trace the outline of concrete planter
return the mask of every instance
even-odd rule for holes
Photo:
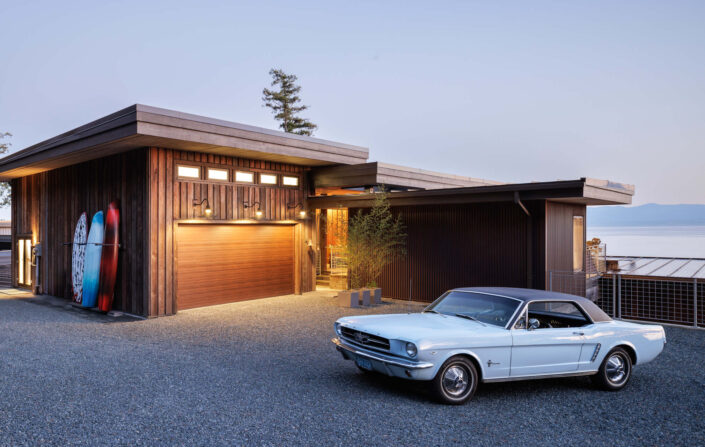
[[[338,299],[338,305],[341,307],[347,307],[356,308],[360,306],[360,292],[357,290],[345,290],[339,292],[337,297]]]
[[[370,306],[371,300],[370,302],[371,294],[371,289],[363,288],[359,289],[360,293],[360,304],[363,306]]]
[[[381,288],[376,287],[378,288],[375,288],[369,289],[371,294],[371,304],[374,305],[380,305],[382,302]]]

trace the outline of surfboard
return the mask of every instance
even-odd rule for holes
[[[73,301],[80,304],[82,300],[82,288],[86,243],[87,233],[86,229],[87,223],[87,216],[85,212],[83,212],[78,219],[75,230],[72,248],[72,279]]]
[[[83,291],[81,306],[90,308],[96,306],[99,286],[100,265],[103,241],[104,239],[104,216],[103,211],[98,211],[93,217],[87,239],[86,244],[83,279],[82,285]]]
[[[100,311],[109,312],[112,308],[113,299],[118,263],[119,245],[119,201],[113,201],[109,206],[106,214],[105,223],[105,231],[104,244],[101,257],[100,276],[100,283],[98,299],[98,306]]]

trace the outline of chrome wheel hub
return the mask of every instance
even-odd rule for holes
[[[627,374],[627,368],[625,360],[620,354],[613,354],[608,360],[606,366],[606,372],[607,378],[611,383],[615,384],[619,384],[626,378]]]
[[[468,389],[469,383],[468,378],[469,376],[466,370],[460,366],[453,365],[446,369],[445,373],[444,373],[442,382],[444,390],[451,396],[460,396]]]

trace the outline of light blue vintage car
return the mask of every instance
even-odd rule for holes
[[[429,382],[437,398],[444,403],[461,404],[472,398],[479,382],[491,382],[586,375],[590,375],[596,384],[607,390],[620,390],[629,382],[633,366],[651,361],[661,352],[666,342],[664,329],[661,325],[635,323],[613,320],[591,301],[577,296],[540,290],[509,288],[460,288],[448,291],[420,313],[358,316],[341,318],[334,324],[337,337],[332,340],[344,358],[351,360],[363,371],[373,371],[401,378]]]

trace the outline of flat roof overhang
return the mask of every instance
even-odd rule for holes
[[[312,171],[314,185],[318,188],[341,188],[364,187],[383,185],[390,187],[396,187],[414,189],[434,189],[503,184],[498,182],[482,179],[442,173],[414,168],[378,162],[317,168]]]
[[[0,181],[30,175],[143,147],[160,147],[185,150],[309,166],[322,166],[342,164],[357,164],[366,162],[369,155],[367,148],[267,129],[154,107],[136,104],[0,159]]]
[[[436,205],[519,201],[542,200],[589,205],[620,205],[631,204],[635,187],[618,183],[586,178],[575,180],[568,180],[480,186],[413,191],[391,192],[387,195],[392,206]],[[370,207],[374,201],[374,194],[360,194],[308,197],[308,204],[311,209],[338,208],[339,207],[356,208]]]

